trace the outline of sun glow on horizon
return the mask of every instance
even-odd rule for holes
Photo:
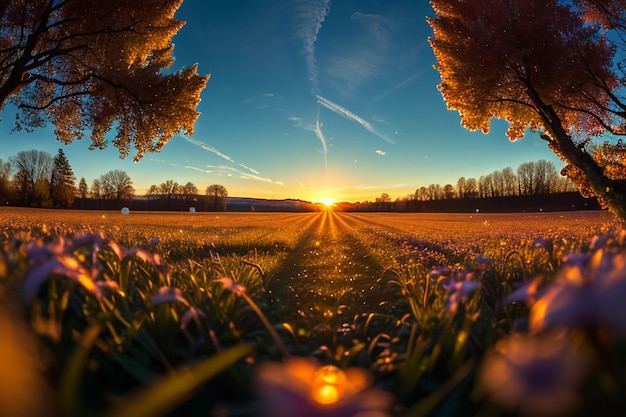
[[[327,197],[323,198],[321,198],[317,201],[322,204],[327,208],[329,208],[333,207],[336,201],[333,198]]]

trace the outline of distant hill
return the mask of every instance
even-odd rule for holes
[[[228,197],[227,204],[227,211],[231,212],[249,212],[258,211],[262,212],[275,211],[285,211],[289,212],[296,211],[315,211],[315,205],[307,201],[294,199],[272,200],[255,198],[235,197]]]

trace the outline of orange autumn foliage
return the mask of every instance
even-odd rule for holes
[[[85,130],[91,132],[91,148],[103,148],[106,144],[105,135],[115,128],[112,141],[123,158],[130,153],[132,145],[135,149],[135,161],[148,152],[159,151],[172,136],[180,132],[191,134],[198,115],[196,108],[209,76],[199,76],[196,65],[173,71],[169,69],[173,63],[173,49],[172,38],[185,23],[173,17],[183,0],[144,0],[131,2],[123,0],[16,0],[1,2],[0,17],[0,107],[10,100],[22,111],[15,127],[28,129],[43,125],[46,118],[55,125],[57,138],[65,144],[83,138]]]

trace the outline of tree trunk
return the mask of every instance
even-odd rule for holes
[[[613,180],[605,176],[602,167],[599,166],[590,154],[585,151],[583,147],[577,146],[573,141],[571,137],[564,129],[558,116],[552,107],[541,102],[539,102],[542,117],[552,140],[550,143],[556,153],[566,162],[584,172],[590,186],[602,205],[607,207],[609,211],[621,219],[626,221],[626,181],[622,180]]]

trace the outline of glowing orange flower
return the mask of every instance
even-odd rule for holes
[[[265,416],[278,417],[348,417],[364,415],[371,417],[388,417],[387,411],[391,404],[391,394],[371,387],[372,377],[366,370],[358,368],[341,369],[333,365],[320,366],[317,362],[302,358],[292,358],[283,363],[266,363],[260,368],[256,385]]]

